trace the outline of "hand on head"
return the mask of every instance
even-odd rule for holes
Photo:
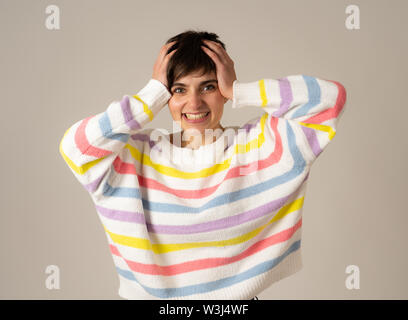
[[[203,43],[209,47],[201,46],[203,50],[214,62],[216,66],[216,70],[219,89],[222,95],[228,99],[233,100],[233,82],[237,79],[234,67],[234,63],[222,46],[222,45],[216,42],[208,40],[202,39]]]
[[[168,50],[170,49],[172,45],[174,45],[176,41],[174,41],[167,44],[163,45],[160,51],[153,68],[153,72],[152,79],[155,79],[159,81],[164,85],[170,90],[170,88],[168,88],[167,77],[167,66],[171,56],[178,50],[176,49],[167,54]]]

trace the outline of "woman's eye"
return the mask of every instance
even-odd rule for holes
[[[210,90],[215,89],[215,86],[214,85],[208,85],[204,87],[204,89],[209,88],[208,90],[203,90],[206,91]],[[175,88],[173,91],[173,93],[182,93],[182,91],[177,91],[180,90],[185,90],[182,88]]]
[[[211,88],[216,88],[212,85],[209,85],[204,88],[206,88],[210,87]]]
[[[175,88],[173,92],[175,93],[179,93],[177,90],[182,90],[182,88],[176,88],[176,89]]]

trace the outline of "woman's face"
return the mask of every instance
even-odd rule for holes
[[[169,108],[174,121],[179,122],[182,130],[191,129],[198,129],[204,138],[205,133],[205,129],[213,129],[222,128],[220,121],[222,117],[224,105],[228,99],[222,96],[218,88],[216,73],[213,72],[201,75],[202,70],[191,74],[176,80],[170,89],[172,95],[168,102]],[[204,119],[193,120],[189,120],[185,114],[190,114],[209,113]]]

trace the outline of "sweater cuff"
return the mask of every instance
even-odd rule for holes
[[[146,103],[150,110],[155,114],[163,108],[171,97],[171,95],[166,86],[159,81],[155,79],[150,79],[146,86],[141,89],[137,95],[144,103]]]
[[[250,105],[260,105],[262,102],[260,95],[259,86],[258,81],[251,82],[247,83],[241,83],[236,80],[233,83],[233,95],[232,108],[239,108]]]
[[[239,83],[236,79],[233,83],[233,99],[232,108],[240,108],[245,106],[264,107],[269,107],[278,108],[281,102],[280,84],[280,80],[272,79],[263,79],[247,83]]]

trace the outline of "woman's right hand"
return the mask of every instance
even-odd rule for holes
[[[168,54],[166,54],[170,47],[173,46],[176,41],[174,41],[164,45],[161,49],[158,57],[154,65],[152,79],[155,79],[159,81],[164,85],[165,85],[170,92],[170,88],[168,88],[167,77],[167,66],[169,61],[171,57],[177,49],[174,50]]]

